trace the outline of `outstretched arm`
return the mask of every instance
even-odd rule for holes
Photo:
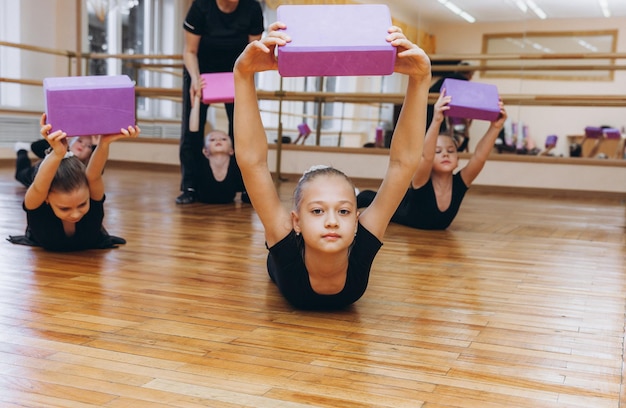
[[[462,178],[467,187],[472,183],[482,170],[493,148],[495,141],[503,127],[507,117],[507,113],[501,100],[499,103],[500,110],[500,114],[497,120],[493,122],[476,146],[474,154],[472,155],[467,164],[460,172]]]
[[[390,149],[389,163],[386,174],[375,198],[371,205],[360,216],[360,223],[379,239],[382,239],[388,224],[392,216],[405,193],[421,159],[424,139],[426,116],[426,111],[431,75],[430,60],[421,48],[407,40],[398,27],[391,27],[387,39],[393,46],[397,47],[397,53],[394,71],[409,76],[407,89],[398,121],[394,132]]]
[[[244,182],[250,200],[264,226],[267,245],[272,246],[287,235],[292,230],[292,224],[289,212],[282,206],[267,163],[267,155],[268,151],[267,138],[260,114],[254,79],[254,74],[258,72],[277,69],[277,63],[274,52],[276,47],[287,43],[289,39],[285,33],[279,30],[286,27],[281,22],[275,22],[269,28],[269,33],[262,40],[250,42],[235,63],[234,69],[235,91],[234,131],[235,143],[235,154]]]
[[[201,36],[185,30],[184,37],[185,40],[183,54],[183,63],[191,78],[191,86],[189,90],[191,100],[193,105],[197,93],[201,95],[202,85],[200,79],[200,72],[198,60],[198,52]]]
[[[437,142],[441,124],[445,118],[444,113],[445,111],[450,109],[449,104],[451,97],[449,96],[445,96],[445,88],[442,89],[438,99],[434,106],[434,112],[432,121],[426,132],[423,149],[422,158],[414,175],[411,183],[413,188],[419,188],[426,184],[430,176],[434,160]]]
[[[24,202],[25,208],[30,210],[38,208],[47,198],[52,181],[54,178],[60,164],[68,150],[68,145],[65,132],[58,130],[50,134],[49,133],[52,127],[50,124],[46,124],[46,116],[44,112],[40,121],[41,128],[40,133],[43,138],[47,140],[53,150],[42,161],[31,185],[28,189],[25,195]]]
[[[119,134],[102,135],[95,150],[92,155],[86,169],[86,176],[89,184],[90,198],[96,201],[100,201],[104,196],[104,185],[102,176],[107,159],[108,161],[109,151],[109,147],[112,142],[119,139],[129,137],[137,137],[140,132],[139,126],[129,126],[128,129],[121,129]]]

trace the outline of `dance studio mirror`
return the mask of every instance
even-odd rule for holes
[[[612,95],[617,89],[615,59],[607,58],[616,52],[618,30],[602,30],[564,31],[532,31],[483,34],[482,53],[488,58],[480,62],[480,66],[489,68],[480,72],[480,77],[486,81],[496,81],[514,91],[517,86],[519,93],[542,98],[552,96],[553,102],[534,107],[527,106],[513,107],[513,113],[519,123],[529,124],[532,136],[540,149],[548,134],[556,135],[567,143],[554,155],[563,156],[574,155],[572,147],[581,141],[586,126],[615,128],[624,132],[623,106],[611,106],[609,98],[594,98],[601,94]],[[600,157],[604,160],[618,160],[623,157],[615,146],[607,141],[603,150],[587,156],[583,148],[582,155],[588,157]],[[588,102],[564,102],[573,95],[585,96]],[[497,58],[506,55],[522,56],[516,61]]]
[[[500,71],[496,70],[499,66],[511,65],[511,61],[503,60],[484,60],[481,65],[492,69],[484,72],[483,78],[511,78],[544,79],[557,81],[612,81],[615,73],[611,70],[601,70],[602,66],[612,67],[615,63],[613,59],[603,58],[593,58],[593,53],[602,56],[616,51],[617,30],[603,30],[601,31],[529,32],[484,34],[483,38],[482,53],[488,56],[496,56],[509,54],[516,55],[524,55],[525,59],[519,59],[518,64],[519,69],[515,70]],[[574,58],[546,59],[542,58],[554,54],[570,54]],[[593,69],[580,69],[585,67],[593,67]],[[546,66],[546,70],[541,70],[541,66]],[[584,55],[584,61],[579,57]]]
[[[554,156],[570,157],[570,148],[572,144],[580,142],[587,126],[616,128],[623,133],[626,125],[623,89],[626,71],[619,68],[624,65],[624,59],[609,58],[614,55],[621,55],[618,47],[621,40],[619,21],[604,18],[586,19],[551,18],[540,20],[529,9],[525,15],[515,7],[511,7],[510,15],[501,15],[498,22],[483,22],[467,23],[462,21],[439,29],[434,26],[436,53],[447,55],[479,55],[483,57],[467,61],[478,68],[471,80],[496,84],[501,94],[509,98],[511,102],[505,101],[510,120],[528,126],[529,132],[539,149],[543,148],[549,135],[558,135],[558,146],[553,152]],[[478,127],[469,135],[477,140],[486,124],[475,123]],[[615,155],[601,160],[623,162],[622,156]],[[517,97],[531,102],[515,104]],[[454,27],[455,33],[448,34]]]
[[[623,133],[626,122],[623,88],[626,82],[623,58],[614,58],[621,55],[618,48],[621,37],[618,24],[612,19],[577,19],[557,18],[541,20],[529,11],[525,15],[511,5],[511,15],[499,15],[498,21],[469,23],[459,19],[439,23],[428,20],[417,11],[417,15],[402,14],[412,23],[405,28],[432,46],[432,61],[438,58],[454,61],[466,61],[476,68],[472,81],[496,84],[505,101],[509,119],[519,125],[525,125],[538,150],[544,148],[549,136],[558,136],[557,146],[550,154],[559,157],[570,157],[570,145],[581,141],[587,126],[616,128]],[[280,91],[347,93],[358,91],[375,95],[363,103],[319,102],[285,102],[280,108],[273,106],[274,111],[282,110],[282,128],[288,136],[299,136],[297,125],[306,120],[313,133],[306,144],[312,144],[318,129],[321,135],[317,145],[335,147],[341,146],[352,147],[362,146],[365,140],[371,145],[376,145],[374,138],[377,128],[383,127],[386,146],[395,115],[398,102],[378,102],[376,94],[397,94],[402,88],[394,78],[328,78],[285,79],[280,85]],[[476,120],[470,127],[470,153],[489,125]],[[441,71],[433,69],[433,79],[441,75]],[[620,161],[616,155],[602,160]],[[277,82],[265,88],[278,87]]]

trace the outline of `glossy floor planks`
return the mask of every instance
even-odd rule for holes
[[[435,408],[547,407],[618,408],[623,397],[624,313],[626,305],[625,202],[610,198],[579,198],[470,191],[455,222],[447,231],[427,232],[391,224],[372,271],[370,285],[364,297],[348,310],[329,313],[295,311],[287,305],[266,276],[263,230],[252,208],[247,204],[175,206],[179,178],[177,169],[111,164],[104,174],[107,191],[105,226],[129,242],[118,249],[59,254],[1,242],[0,253],[0,407],[187,407],[412,407]],[[26,222],[21,206],[24,190],[13,180],[11,167],[0,168],[0,231],[3,236],[22,233]],[[278,186],[285,205],[289,205],[293,181]]]

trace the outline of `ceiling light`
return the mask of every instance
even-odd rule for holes
[[[469,14],[450,1],[448,0],[437,0],[447,8],[467,21],[471,23],[473,23],[476,21],[474,17]]]
[[[547,17],[546,13],[540,8],[537,6],[533,0],[526,0],[526,3],[531,10],[541,19],[546,19]]]
[[[607,0],[598,0],[598,2],[601,8],[603,15],[607,18],[611,16],[611,14],[610,10],[608,6]]]
[[[526,13],[528,9],[528,7],[524,0],[516,0],[515,3],[518,8],[524,13]]]

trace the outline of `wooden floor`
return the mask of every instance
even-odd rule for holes
[[[263,230],[252,208],[247,204],[175,206],[179,176],[177,169],[127,168],[117,165],[107,167],[106,227],[113,234],[127,238],[128,244],[117,249],[59,255],[2,241],[0,248],[0,407],[106,407],[110,408],[211,407],[420,407],[427,408],[560,407],[611,408],[626,406],[623,380],[626,296],[626,265],[625,204],[617,198],[588,199],[488,193],[471,190],[456,220],[447,232],[426,232],[391,224],[372,271],[370,286],[362,299],[345,312],[297,312],[286,304],[266,275]],[[24,190],[13,179],[11,166],[0,167],[0,234],[22,234],[26,222],[21,206]],[[294,182],[284,182],[278,187],[288,206]]]

